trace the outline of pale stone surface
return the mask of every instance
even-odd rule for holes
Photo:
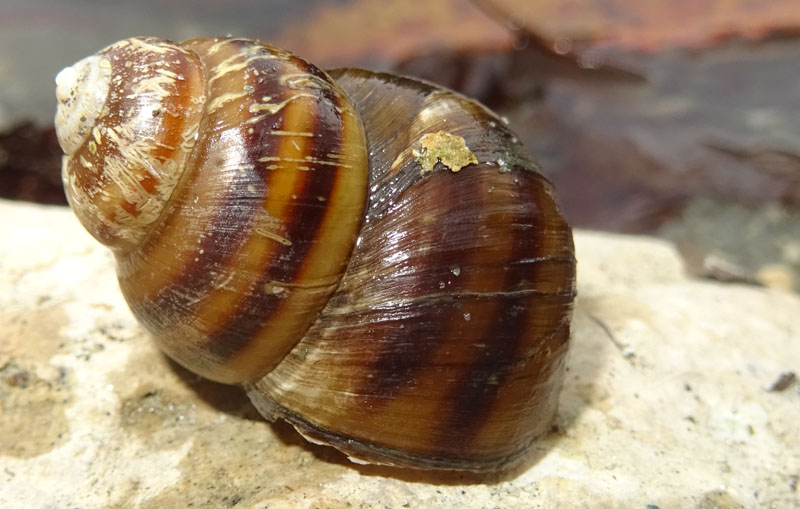
[[[85,233],[68,210],[0,202],[0,495],[0,507],[331,507],[647,507],[800,507],[798,421],[800,398],[795,383],[781,391],[766,391],[782,372],[800,370],[800,298],[790,292],[689,280],[672,246],[655,240],[578,232],[579,294],[567,377],[555,430],[535,446],[523,466],[510,473],[482,477],[461,473],[433,473],[354,465],[330,448],[308,445],[286,424],[271,425],[259,419],[240,389],[201,380],[166,360],[133,320],[116,287],[111,256]]]

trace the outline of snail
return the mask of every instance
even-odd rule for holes
[[[112,45],[58,73],[56,130],[63,152],[63,182],[69,202],[85,229],[113,251],[120,287],[132,311],[168,356],[195,373],[219,382],[242,385],[257,409],[269,420],[284,419],[309,441],[334,446],[354,461],[416,468],[485,471],[505,469],[519,462],[533,441],[550,429],[563,379],[576,282],[573,238],[548,181],[505,123],[483,106],[452,91],[406,77],[355,69],[324,71],[288,52],[255,40],[207,37],[178,43],[156,38],[131,38]]]

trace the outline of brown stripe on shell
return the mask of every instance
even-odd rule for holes
[[[541,212],[537,214],[541,228],[537,235],[539,256],[533,259],[527,258],[520,259],[519,264],[529,266],[529,278],[540,291],[530,296],[523,310],[525,317],[519,333],[517,351],[510,359],[507,370],[501,371],[502,383],[496,384],[493,395],[484,402],[482,413],[470,412],[477,417],[486,416],[473,421],[473,437],[468,446],[473,450],[483,450],[488,455],[494,450],[498,436],[517,437],[518,449],[509,460],[522,454],[532,441],[548,431],[556,410],[565,366],[575,288],[575,261],[571,230],[559,213],[549,186],[537,186],[530,182],[528,188]],[[521,417],[516,421],[508,418],[516,412]]]
[[[153,285],[153,294],[142,294],[141,298],[149,309],[144,310],[159,317],[158,327],[166,328],[187,319],[202,301],[195,297],[215,286],[215,281],[248,238],[263,206],[262,201],[267,192],[272,174],[258,158],[278,151],[279,139],[263,136],[263,130],[254,128],[252,134],[239,128],[244,118],[230,122],[229,129],[236,130],[241,138],[241,147],[236,151],[245,157],[236,163],[237,168],[230,168],[223,158],[214,154],[224,154],[219,147],[224,144],[222,137],[227,131],[220,131],[213,126],[220,119],[205,120],[201,130],[208,137],[196,149],[190,166],[196,173],[187,179],[183,195],[176,198],[181,209],[191,209],[194,195],[201,191],[195,188],[204,173],[207,179],[214,173],[219,173],[219,185],[217,189],[207,189],[206,193],[218,193],[218,198],[207,208],[209,219],[202,223],[202,231],[192,232],[197,238],[197,246],[193,250],[195,257],[175,265],[173,274],[160,273],[160,277],[168,281]],[[226,52],[218,56],[236,56],[247,41],[225,40]],[[281,73],[284,69],[271,55],[267,55],[261,72]],[[213,81],[218,92],[211,97],[223,95],[228,88],[224,79],[218,77]],[[266,124],[283,123],[282,111],[262,120]],[[266,91],[256,89],[254,77],[250,77],[244,86],[253,87],[253,93]],[[159,239],[155,239],[147,246],[153,249],[167,245]],[[284,99],[280,89],[268,89],[271,95]],[[143,251],[141,256],[152,258],[151,252]],[[247,106],[255,101],[255,96],[242,106]],[[236,172],[228,177],[223,176],[225,172]],[[203,53],[207,48],[201,47],[195,50]],[[215,60],[205,64],[214,67]],[[161,308],[160,314],[153,312]]]
[[[356,314],[352,319],[372,324],[368,333],[381,340],[365,346],[373,351],[368,355],[374,359],[364,370],[371,375],[363,379],[356,391],[367,399],[371,408],[377,409],[388,403],[417,376],[419,369],[427,365],[428,359],[446,337],[451,323],[464,321],[458,294],[465,290],[472,243],[482,223],[479,184],[478,180],[461,178],[448,185],[429,186],[440,191],[436,195],[411,192],[389,208],[383,221],[373,221],[372,230],[382,230],[370,245],[375,250],[381,249],[381,236],[407,231],[409,235],[391,248],[402,252],[407,258],[399,265],[388,264],[381,269],[388,272],[385,284],[392,293],[390,302],[404,301],[393,309],[366,307],[364,314]],[[477,202],[471,200],[462,207],[459,201],[465,197],[479,197]],[[371,232],[365,231],[362,238],[369,238]],[[447,176],[430,176],[438,180]]]
[[[542,409],[493,401],[507,394],[504,388],[486,391],[487,401],[477,404],[486,417],[474,426],[457,422],[456,415],[469,410],[467,403],[452,397],[469,379],[465,373],[485,360],[477,352],[495,339],[488,336],[496,312],[514,310],[530,328],[540,324],[515,307],[555,292],[569,302],[573,297],[574,261],[568,227],[562,222],[545,223],[562,228],[556,235],[563,246],[552,251],[526,248],[525,259],[510,261],[514,249],[500,241],[520,224],[539,224],[527,217],[542,212],[523,195],[528,185],[549,198],[540,205],[556,216],[548,182],[535,171],[537,166],[497,118],[478,105],[424,83],[365,71],[338,71],[335,78],[355,101],[366,125],[371,156],[370,203],[366,223],[339,289],[300,343],[275,370],[247,389],[250,397],[264,415],[285,418],[308,437],[334,446],[360,460],[414,467],[489,470],[509,464],[541,429],[524,429],[538,413],[550,419],[554,408],[552,399]],[[466,234],[461,257],[440,256],[438,268],[402,263],[405,255],[433,261],[438,257],[425,252],[438,246],[435,230],[444,226],[434,215],[450,211],[445,197],[464,198],[461,208],[473,207],[476,193],[488,193],[494,182],[516,189],[515,177],[522,180],[512,204],[486,208],[490,217],[476,216],[474,225],[447,224]],[[465,168],[456,174],[443,167],[424,177],[408,146],[431,129],[462,136],[481,164]],[[503,330],[514,346],[500,353],[498,363],[508,369],[507,381],[529,380],[524,357],[533,355],[548,336],[562,334],[562,327],[547,329],[534,334]],[[531,276],[531,264],[565,265],[558,277],[565,280],[563,292],[544,283],[511,289],[500,288],[514,273],[518,279]],[[447,294],[447,288],[430,290],[430,283],[436,283],[458,265],[466,291],[457,296]],[[564,365],[542,373],[549,383],[559,385]],[[569,309],[561,307],[556,323],[568,323]],[[478,292],[467,280],[471,272],[478,274]],[[471,178],[486,179],[484,186],[460,183]],[[474,379],[479,385],[491,383],[491,373]],[[390,353],[411,349],[393,362]],[[511,360],[508,352],[530,350]],[[445,338],[433,338],[433,330],[444,332]],[[449,430],[453,435],[449,441],[442,438]],[[463,313],[475,313],[468,322]],[[497,414],[506,405],[507,415]],[[447,428],[449,418],[456,426]]]
[[[444,216],[438,224],[431,225],[431,230],[442,229],[455,231],[457,235],[444,245],[451,255],[443,258],[440,253],[427,253],[426,262],[442,268],[446,273],[447,288],[438,292],[447,292],[444,298],[430,301],[422,294],[414,303],[416,310],[415,321],[438,324],[437,336],[430,338],[430,347],[420,348],[417,335],[412,332],[406,336],[407,349],[419,353],[403,374],[404,382],[383,404],[371,406],[370,411],[392,415],[415,415],[415,422],[403,432],[413,437],[403,448],[411,451],[431,453],[439,445],[436,441],[442,428],[443,411],[449,407],[453,386],[462,376],[476,350],[481,351],[480,343],[494,321],[498,304],[496,296],[503,289],[505,262],[513,251],[508,243],[497,241],[505,238],[509,227],[507,214],[495,207],[489,190],[499,175],[494,167],[480,166],[463,169],[457,176],[444,169],[408,190],[410,200],[419,201],[425,206],[424,196],[431,193],[431,189],[446,187],[456,189],[458,198],[444,206],[435,206],[436,212]],[[384,377],[392,368],[389,350],[383,371],[371,373],[374,379]],[[457,438],[459,429],[449,429]],[[427,245],[435,251],[438,245]],[[365,386],[364,391],[376,389]],[[380,442],[379,436],[370,437]]]
[[[404,250],[412,251],[414,243],[426,249],[411,271],[409,267],[397,267],[389,284],[397,295],[412,300],[382,318],[376,318],[374,310],[361,313],[350,311],[355,322],[370,322],[369,335],[382,339],[365,347],[377,350],[370,367],[365,370],[369,375],[355,392],[363,395],[373,412],[391,403],[404,387],[410,394],[417,390],[416,380],[425,376],[421,372],[427,369],[440,369],[436,363],[452,363],[453,352],[476,343],[484,345],[483,351],[490,351],[494,345],[491,335],[496,334],[506,309],[494,310],[496,299],[499,306],[508,299],[517,303],[529,297],[470,294],[467,278],[476,272],[483,272],[483,278],[488,279],[489,268],[478,263],[478,245],[478,233],[489,229],[485,221],[492,203],[492,191],[482,178],[464,175],[448,176],[450,185],[440,187],[446,194],[434,197],[415,195],[413,186],[423,178],[418,166],[407,158],[401,166],[394,165],[382,174],[373,173],[372,182],[374,192],[368,213],[372,223],[366,226],[361,236],[368,239],[371,228],[392,230],[392,220],[375,221],[396,214],[409,216],[415,213],[402,206],[435,210],[435,222],[424,227],[427,237],[415,238]],[[486,124],[486,111],[472,103],[451,94],[447,98],[459,105],[452,108],[441,99],[432,87],[425,87],[426,95],[417,95],[418,110],[409,129],[400,130],[391,143],[407,152],[413,141],[408,138],[410,132],[417,136],[445,126],[457,134],[463,129],[471,147],[481,146],[468,126],[474,125],[473,115]],[[504,266],[527,249],[522,241],[521,249],[505,254],[493,253],[494,258],[487,265]],[[477,327],[484,322],[493,323],[494,330],[485,332],[489,337],[483,341]],[[432,115],[427,111],[431,105],[443,109],[450,108],[447,115]],[[510,288],[498,279],[496,282],[480,281],[474,284]],[[505,238],[503,231],[512,229],[513,225],[497,226],[497,238]],[[512,282],[515,275],[510,266],[507,273],[495,275]],[[516,170],[538,179],[538,174],[517,166]],[[527,204],[523,192],[515,197],[519,205]],[[488,166],[490,180],[496,176],[497,168]],[[460,437],[454,428],[448,428],[449,438]],[[418,228],[410,222],[402,226],[411,232]],[[468,167],[463,172],[485,171],[477,167]],[[502,364],[503,356],[493,354],[491,358]],[[438,282],[447,280],[447,289],[437,287]],[[404,326],[400,334],[406,341],[397,337],[398,324]],[[417,199],[407,200],[403,193],[409,193]],[[533,240],[536,230],[534,226],[528,233]],[[472,366],[466,365],[466,376],[470,375]],[[380,241],[376,241],[372,248],[381,249]],[[456,409],[453,421],[458,420],[460,412]],[[460,276],[453,276],[452,270],[459,270]],[[392,81],[401,82],[405,79],[392,77]],[[461,200],[465,203],[448,209]],[[454,382],[457,391],[464,387]],[[370,136],[381,136],[371,131]]]
[[[459,269],[459,276],[449,278],[463,281],[449,296],[425,298],[424,292],[413,303],[416,308],[397,343],[391,328],[376,326],[361,332],[377,339],[360,348],[379,348],[379,363],[366,368],[366,385],[358,389],[370,414],[386,414],[404,422],[403,433],[416,436],[404,449],[415,451],[447,450],[454,459],[465,449],[474,458],[476,451],[467,449],[484,424],[494,425],[495,415],[490,413],[496,385],[503,383],[503,372],[513,369],[516,361],[528,351],[522,351],[526,304],[550,297],[551,288],[538,288],[529,264],[574,262],[571,253],[547,253],[536,238],[544,231],[536,217],[539,211],[531,208],[523,197],[530,187],[527,182],[541,183],[536,175],[529,172],[501,174],[493,167],[479,167],[463,169],[464,174],[453,176],[446,173],[435,175],[462,192],[466,202],[475,207],[475,229],[461,229],[463,251],[455,260],[430,255],[426,261],[446,270]],[[458,229],[464,217],[438,206],[437,213],[450,215],[452,222],[442,227]],[[425,184],[419,182],[412,190],[421,194],[409,199],[425,209]],[[433,324],[438,336],[419,335],[414,323]],[[513,434],[502,440],[520,445],[530,440],[517,441]],[[482,242],[476,231],[491,237],[491,243]],[[530,336],[538,341],[542,339],[543,328]],[[468,184],[483,193],[463,192]],[[438,247],[419,238],[422,245],[434,250]],[[380,443],[380,433],[366,437]],[[404,284],[400,281],[394,293],[402,293]],[[514,197],[507,200],[499,197],[506,191]],[[393,363],[392,354],[397,354],[402,362]],[[508,459],[513,455],[505,450],[501,457]],[[434,222],[430,229],[437,230],[442,226]],[[569,288],[562,296],[573,297]],[[522,259],[532,260],[528,263],[516,263]],[[477,274],[470,283],[467,279]]]
[[[328,112],[341,118],[342,124],[338,152],[327,153],[328,160],[323,161],[314,156],[314,172],[332,172],[331,166],[338,166],[337,173],[331,181],[332,189],[328,191],[328,198],[319,194],[310,199],[320,199],[327,205],[314,234],[314,240],[303,258],[303,263],[292,282],[284,285],[287,301],[258,332],[257,336],[230,362],[233,367],[268,355],[274,357],[274,341],[272,337],[291,332],[296,339],[303,333],[336,288],[357,235],[357,230],[362,220],[366,194],[367,162],[363,129],[357,115],[348,102],[343,101]],[[323,151],[333,146],[321,143],[315,146]],[[308,310],[298,318],[298,308]],[[320,111],[324,111],[332,105],[328,104]],[[330,141],[336,140],[336,136],[330,135]],[[284,354],[287,350],[276,350]],[[303,227],[300,220],[297,227]]]
[[[201,302],[206,291],[222,286],[220,280],[225,268],[248,237],[248,233],[262,208],[261,199],[265,195],[271,173],[257,164],[257,156],[277,151],[271,138],[263,139],[261,130],[239,132],[244,147],[260,147],[261,151],[237,151],[235,155],[245,157],[232,164],[224,159],[225,152],[220,148],[227,143],[221,138],[230,130],[239,130],[240,121],[230,122],[229,130],[221,131],[214,126],[220,119],[207,113],[200,127],[201,136],[187,165],[187,173],[177,194],[172,198],[171,213],[138,252],[131,254],[137,258],[136,271],[120,270],[120,279],[131,285],[131,292],[137,294],[132,306],[143,322],[162,331],[187,320]],[[224,55],[236,55],[246,41],[224,40],[228,50]],[[265,72],[281,72],[279,61],[267,54]],[[195,40],[188,47],[202,55],[211,41]],[[225,81],[218,78],[214,81],[216,92],[210,98],[226,93]],[[281,111],[263,122],[281,122]],[[203,59],[207,75],[214,63]],[[273,96],[280,93],[279,89],[269,91]],[[174,256],[183,248],[185,256]],[[152,270],[153,263],[158,265],[159,271]],[[199,201],[201,197],[206,200],[205,204]]]
[[[469,412],[481,409],[480,402],[492,397],[493,376],[508,361],[507,354],[513,352],[513,335],[517,332],[509,316],[517,302],[525,300],[528,296],[519,294],[524,288],[512,286],[519,283],[519,271],[508,264],[523,252],[530,253],[529,238],[521,237],[519,230],[531,225],[516,223],[521,219],[501,201],[485,200],[482,212],[494,220],[479,230],[492,236],[498,245],[496,250],[490,250],[485,242],[481,243],[479,238],[473,238],[474,250],[484,254],[481,263],[461,266],[461,275],[477,272],[486,279],[491,275],[491,282],[482,282],[493,291],[468,293],[459,297],[460,308],[446,317],[450,326],[446,328],[438,349],[428,358],[421,359],[414,376],[422,380],[438,377],[441,387],[427,388],[436,404],[428,418],[434,424],[427,435],[419,440],[429,449],[449,449],[454,458],[467,449],[472,437],[472,418],[480,419],[480,415],[473,416]],[[486,175],[493,188],[492,194],[487,192],[488,183],[483,190],[487,197],[495,198],[504,192],[499,186],[505,180],[491,167]],[[490,274],[493,265],[504,269]],[[465,246],[465,256],[470,248]],[[471,409],[469,403],[476,403]]]
[[[528,344],[532,338],[537,342],[547,341],[547,334],[558,334],[560,323],[536,323],[535,327],[529,325],[542,316],[563,320],[560,310],[550,310],[550,301],[555,301],[557,306],[573,299],[573,288],[556,289],[541,288],[546,280],[544,273],[549,264],[574,263],[570,252],[563,246],[556,247],[556,252],[548,243],[546,237],[548,231],[563,231],[563,225],[552,224],[554,218],[542,212],[541,208],[527,207],[512,218],[510,242],[513,248],[507,262],[506,280],[503,285],[509,292],[496,296],[498,305],[492,325],[481,342],[485,346],[476,352],[474,360],[465,366],[461,380],[454,384],[448,401],[452,402],[449,408],[443,409],[442,427],[436,440],[445,446],[453,447],[455,451],[469,449],[474,456],[476,436],[485,428],[495,426],[509,410],[506,405],[497,405],[497,394],[517,370],[542,371],[528,374],[532,383],[541,383],[552,377],[547,368],[551,363],[550,355],[541,355],[542,344]],[[521,198],[526,195],[537,196],[533,203],[543,203],[546,199],[535,174],[519,171],[514,178],[518,187],[516,200],[521,204],[527,203]],[[505,458],[513,458],[529,444],[521,440],[518,451],[504,452]],[[542,359],[532,366],[524,361],[535,354]],[[503,433],[510,440],[521,431],[511,429]],[[489,430],[495,440],[499,430]],[[544,431],[540,424],[537,435]]]
[[[341,117],[355,123],[354,114],[341,110],[340,92],[326,88],[325,75],[300,59],[251,41],[223,40],[196,40],[187,44],[203,56],[207,69],[234,70],[229,76],[211,76],[210,104],[215,101],[219,108],[208,110],[202,137],[193,156],[192,177],[187,177],[181,193],[173,203],[175,214],[167,218],[148,243],[158,254],[145,250],[139,259],[126,261],[130,270],[122,270],[121,283],[135,313],[152,330],[171,357],[212,379],[230,382],[243,381],[262,374],[292,346],[334,287],[354,239],[365,195],[366,163],[361,128],[346,150],[358,150],[360,155],[340,157]],[[304,262],[304,254],[318,239],[317,230],[325,217],[332,214],[337,230],[351,230],[338,240],[341,246],[327,249],[327,260],[308,272],[315,281],[295,281]],[[252,349],[250,342],[256,330],[271,327],[266,344]],[[356,188],[345,194],[340,188],[356,181]],[[330,194],[339,180],[343,181],[334,200]],[[154,263],[160,266],[155,277],[147,277]],[[239,157],[233,167],[225,161],[227,156]],[[168,250],[170,237],[177,248],[175,255]],[[283,317],[277,325],[270,318],[277,313]],[[248,80],[236,85],[243,72],[247,72]],[[347,178],[338,178],[343,168],[347,168]],[[297,81],[286,86],[287,75]],[[237,89],[248,93],[235,98]],[[159,277],[163,288],[155,290]],[[320,271],[327,275],[321,285]],[[266,89],[273,82],[278,90]]]
[[[190,150],[200,117],[199,107],[190,99],[202,95],[202,77],[197,70],[197,57],[175,45],[156,38],[135,38],[114,44],[98,53],[108,65],[112,76],[104,105],[93,127],[80,148],[66,160],[64,170],[65,190],[74,210],[85,226],[96,238],[116,251],[128,251],[139,244],[160,216],[181,175],[181,169]],[[151,52],[151,48],[160,48],[158,53]]]
[[[482,329],[475,338],[472,328],[484,317],[484,328],[497,310],[496,291],[485,292],[434,301],[439,306],[418,308],[417,314],[385,311],[382,302],[391,305],[391,299],[372,301],[377,310],[353,313],[353,307],[340,303],[348,316],[333,315],[329,307],[288,360],[250,391],[251,397],[264,414],[285,417],[306,435],[341,448],[356,458],[409,466],[440,468],[489,469],[513,460],[532,439],[519,427],[506,437],[492,432],[490,447],[475,451],[467,448],[476,434],[486,430],[485,426],[470,427],[459,421],[450,428],[448,418],[453,412],[453,393],[464,389],[465,374],[477,364],[475,359],[481,340],[491,349],[493,340]],[[415,321],[433,322],[452,319],[443,329],[450,335],[441,338],[422,337],[414,328]],[[420,355],[408,354],[418,363],[392,365],[389,354],[407,348]],[[381,348],[386,350],[385,369],[378,371],[370,361]],[[523,299],[550,293],[551,289],[518,289]],[[311,395],[304,390],[307,384],[323,396],[302,406],[296,403]],[[418,186],[423,187],[438,179],[446,183],[452,176],[442,171]],[[461,274],[493,268],[462,263]],[[483,168],[493,179],[512,179],[514,175],[499,175],[494,168]],[[300,369],[284,382],[292,393],[283,395],[281,379],[293,369]],[[507,360],[492,352],[491,357],[502,366]],[[279,403],[267,400],[262,396],[280,394]],[[513,408],[508,418],[519,420],[522,414]],[[377,379],[388,377],[391,393]],[[529,273],[529,266],[522,264],[516,275]],[[472,320],[466,321],[462,314],[471,308]],[[365,250],[375,249],[377,241],[367,242]],[[501,284],[504,279],[501,268],[500,274],[491,274]],[[388,289],[399,298],[401,286]],[[510,229],[509,219],[495,228]],[[513,369],[516,363],[509,359],[505,369]],[[569,288],[562,295],[571,300],[572,292]],[[352,401],[343,400],[345,394],[353,394]],[[561,257],[557,253],[552,259],[559,264]],[[521,297],[507,296],[510,303]],[[538,341],[546,331],[541,331],[535,337]],[[442,434],[449,434],[450,440],[443,440]],[[566,252],[564,259],[574,262]],[[460,301],[459,311],[452,305]],[[278,385],[270,388],[270,380]]]
[[[305,284],[297,279],[309,252],[317,241],[317,234],[328,209],[327,205],[340,168],[309,163],[309,177],[305,178],[303,185],[286,214],[290,221],[286,226],[286,238],[291,240],[291,244],[281,243],[253,285],[257,290],[244,295],[234,308],[230,309],[228,320],[205,339],[210,352],[223,360],[229,359],[240,353],[251,341],[257,340],[258,333],[279,309],[283,303],[283,292],[291,292],[293,286]],[[332,105],[321,101],[316,104],[318,110],[305,112],[313,126],[309,131],[313,133],[313,142],[309,155],[313,160],[331,153],[338,153],[341,145],[342,129],[327,120],[334,114]],[[293,63],[302,71],[310,73],[311,67],[302,60],[294,59]],[[338,107],[341,98],[329,96]],[[257,291],[270,286],[274,288],[272,292]],[[296,333],[299,340],[307,324]],[[281,289],[275,294],[275,288]]]
[[[366,190],[366,153],[361,125],[351,106],[343,99],[343,93],[330,84],[325,75],[309,64],[298,60],[298,67],[307,72],[287,77],[287,86],[312,87],[326,99],[314,101],[315,111],[304,111],[301,119],[310,124],[305,128],[315,134],[304,155],[301,168],[307,175],[305,187],[297,191],[285,215],[289,219],[286,225],[287,237],[293,243],[279,246],[272,263],[255,278],[255,289],[265,288],[264,293],[248,294],[227,324],[218,330],[225,331],[214,339],[225,342],[230,370],[253,373],[253,365],[262,373],[272,368],[295,345],[334,290],[356,237],[356,230],[361,221]],[[232,331],[247,341],[231,342],[226,336]]]

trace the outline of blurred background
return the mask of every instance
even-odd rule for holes
[[[87,0],[0,0],[0,197],[64,205],[60,179],[60,154],[51,125],[55,109],[54,76],[61,68],[117,40],[142,34],[181,40],[199,36],[229,35],[258,38],[286,48],[322,67],[356,66],[417,76],[454,88],[487,104],[505,118],[542,165],[557,190],[569,221],[576,227],[656,235],[675,242],[691,272],[701,277],[797,290],[800,285],[800,4],[795,0],[433,0],[427,3],[414,0],[145,0],[134,2]]]

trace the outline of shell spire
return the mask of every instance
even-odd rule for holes
[[[119,42],[61,73],[58,80],[60,139],[66,153],[63,170],[66,193],[77,216],[92,234],[115,251],[120,288],[134,313],[170,357],[189,369],[213,380],[229,383],[253,382],[275,367],[299,341],[338,284],[361,225],[367,190],[367,157],[364,132],[357,113],[337,85],[323,71],[285,51],[253,40],[205,38],[176,43],[159,39],[137,38]]]
[[[56,77],[56,93],[59,104],[57,111],[55,123],[57,136],[64,153],[68,156],[73,155],[89,136],[96,120],[104,106],[106,101],[111,80],[111,66],[108,59],[96,55],[92,55],[81,60],[72,66],[64,68]]]
[[[57,136],[65,155],[62,162],[62,175],[67,198],[86,229],[98,240],[116,251],[127,251],[140,242],[160,215],[181,174],[183,164],[190,153],[201,114],[204,89],[201,67],[192,53],[166,41],[152,38],[136,38],[119,42],[61,71],[56,78],[58,105],[56,116]]]

